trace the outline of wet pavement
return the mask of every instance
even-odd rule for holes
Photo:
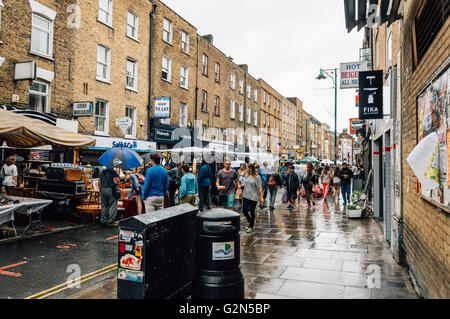
[[[245,280],[245,292],[248,299],[375,299],[417,299],[410,284],[405,270],[395,262],[378,226],[374,220],[348,219],[342,204],[337,204],[330,197],[326,202],[319,200],[313,208],[308,208],[303,199],[292,212],[285,209],[287,205],[278,202],[273,212],[265,210],[258,212],[254,232],[248,235],[244,229],[246,221],[242,218],[241,245],[241,267]],[[86,289],[78,291],[66,298],[99,299],[115,299],[117,283],[116,278],[110,278]]]

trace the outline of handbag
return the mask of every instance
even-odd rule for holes
[[[114,197],[116,197],[118,199],[122,196],[120,187],[118,185],[114,185],[113,189],[113,193]]]
[[[285,191],[282,196],[282,203],[285,204],[288,202],[287,196],[287,192]]]

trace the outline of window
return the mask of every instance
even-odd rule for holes
[[[100,45],[98,45],[97,50],[97,79],[100,80],[109,82],[110,78],[110,49],[107,48]]]
[[[392,30],[390,25],[387,29],[386,49],[386,69],[388,69],[391,67],[392,61]]]
[[[270,102],[271,98],[270,94],[268,94],[268,106],[270,106]]]
[[[208,56],[204,54],[202,56],[202,74],[206,76],[208,75]]]
[[[247,86],[247,98],[250,99],[251,97],[251,86],[249,83]]]
[[[266,114],[267,113],[263,112],[263,126],[267,125],[266,124]]]
[[[220,82],[220,65],[219,63],[215,63],[215,80],[216,82]]]
[[[162,58],[162,79],[169,82],[171,81],[171,69],[172,59],[168,57],[164,56]]]
[[[257,126],[258,124],[258,114],[256,110],[254,112],[254,126]]]
[[[202,125],[202,130],[201,135],[202,139],[206,139],[206,133],[207,127],[206,125]]]
[[[187,89],[188,89],[189,73],[189,68],[185,66],[181,65],[180,70],[180,87]]]
[[[47,112],[49,108],[49,85],[41,82],[33,81],[33,85],[30,87],[29,94],[29,109],[31,110],[35,110],[41,112]]]
[[[257,102],[258,100],[258,90],[256,89],[254,89],[254,101]]]
[[[219,128],[214,128],[214,136],[216,140],[219,139]]]
[[[270,114],[268,114],[267,117],[267,126],[270,127]]]
[[[137,15],[133,14],[132,12],[128,12],[127,21],[127,36],[136,40],[138,39],[138,19]]]
[[[179,126],[182,127],[187,127],[187,104],[185,103],[180,103],[179,116]]]
[[[113,1],[111,0],[99,0],[99,4],[98,19],[101,22],[110,26],[112,25],[112,11]]]
[[[202,91],[202,101],[201,108],[203,112],[207,112],[207,93],[206,91]]]
[[[234,120],[235,118],[235,101],[231,100],[230,105],[230,118]]]
[[[263,91],[263,99],[265,105],[266,103],[266,93],[264,89]]]
[[[239,81],[239,93],[242,94],[243,94],[244,86],[244,81],[245,80],[241,79]]]
[[[133,90],[137,90],[137,62],[134,61],[130,59],[127,59],[126,81],[126,88],[129,89]]]
[[[95,111],[94,115],[95,119],[95,134],[108,134],[108,101],[96,100],[95,107]]]
[[[172,22],[169,20],[165,18],[164,17],[163,24],[163,40],[168,43],[172,44],[173,33],[172,32]]]
[[[242,122],[244,121],[243,106],[243,104],[239,104],[239,121]]]
[[[130,118],[132,122],[132,124],[126,133],[126,136],[131,137],[136,137],[136,109],[133,107],[129,107],[127,106],[125,110],[125,116]]]
[[[214,113],[216,116],[220,116],[220,98],[217,96],[215,96],[215,104]]]
[[[247,124],[251,124],[251,108],[249,107],[247,107]]]
[[[231,73],[230,80],[230,85],[231,89],[235,90],[235,83],[236,85],[235,81],[236,80],[235,78],[235,74]]]
[[[32,16],[32,22],[31,45],[31,51],[48,56],[52,56],[53,38],[53,21],[52,21],[41,16],[33,13]]]
[[[189,34],[187,32],[183,31],[182,32],[182,51],[185,53],[189,54]]]

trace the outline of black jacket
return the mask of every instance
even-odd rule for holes
[[[287,191],[290,193],[296,192],[298,189],[300,185],[300,183],[298,175],[294,172],[293,174],[287,174],[286,177],[286,181]]]
[[[340,183],[344,185],[347,185],[351,183],[351,180],[353,176],[353,172],[348,168],[342,169],[344,168],[341,168],[338,177],[339,177],[341,181]],[[344,179],[344,175],[348,175],[348,178],[346,179]]]

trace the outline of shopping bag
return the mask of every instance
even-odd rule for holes
[[[287,192],[285,191],[283,194],[282,199],[282,203],[285,204],[288,202],[287,196]]]

